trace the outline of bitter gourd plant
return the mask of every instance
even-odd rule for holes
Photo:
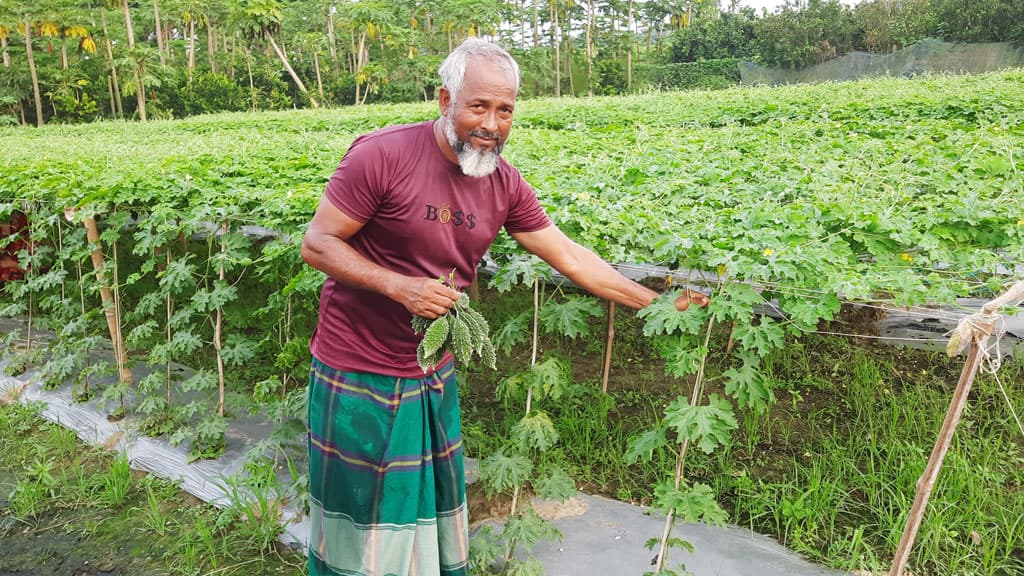
[[[412,326],[415,333],[424,335],[417,348],[417,358],[420,366],[426,373],[443,359],[445,349],[450,351],[457,361],[463,364],[470,362],[474,356],[478,356],[483,365],[495,369],[496,356],[494,348],[489,336],[489,325],[480,313],[470,306],[470,297],[461,293],[454,306],[447,314],[431,320],[420,316],[412,316]]]

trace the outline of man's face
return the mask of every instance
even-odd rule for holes
[[[445,136],[454,153],[464,174],[476,177],[488,176],[497,168],[498,158],[511,130],[516,92],[516,80],[514,74],[488,59],[474,58],[468,61],[462,88],[455,102],[451,102],[446,91],[442,91],[441,104]]]

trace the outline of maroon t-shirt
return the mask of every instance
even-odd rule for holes
[[[509,233],[538,231],[551,224],[531,187],[511,165],[501,159],[497,170],[486,178],[464,176],[459,167],[444,156],[435,139],[431,122],[389,127],[358,138],[349,149],[327,185],[323,196],[342,212],[365,225],[348,243],[368,260],[395,272],[415,277],[448,278],[452,271],[458,289],[465,290],[476,274],[477,265],[503,226]],[[422,336],[412,333],[410,313],[400,304],[381,294],[337,282],[329,276],[322,287],[318,323],[311,342],[311,354],[326,364],[339,370],[418,378],[424,374],[416,359],[416,348]]]

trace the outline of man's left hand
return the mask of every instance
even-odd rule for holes
[[[675,306],[678,311],[686,311],[692,303],[700,307],[707,307],[710,303],[710,298],[701,292],[687,289],[686,291],[675,300]]]

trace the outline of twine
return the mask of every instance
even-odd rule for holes
[[[997,327],[1003,326],[1001,310],[1004,306],[1017,303],[1024,300],[1024,280],[1013,285],[1002,295],[986,303],[980,311],[962,318],[955,329],[951,333],[947,347],[947,354],[952,357],[960,354],[974,341],[982,356],[984,371],[993,375],[1001,366],[1002,355],[999,343],[1006,331]],[[994,335],[995,339],[992,345],[988,346],[988,339]],[[995,348],[994,358],[991,349]]]
[[[979,312],[963,318],[952,332],[947,347],[947,352],[951,357],[960,354],[972,341],[976,343],[981,358],[979,366],[979,370],[994,377],[1011,414],[1020,432],[1024,437],[1024,427],[1003,384],[997,374],[1002,362],[1002,351],[999,343],[1006,330],[998,328],[1004,325],[1000,308],[1024,300],[1024,282],[1018,282],[1001,296],[985,304]],[[989,339],[995,333],[995,338],[991,345],[987,345]]]

